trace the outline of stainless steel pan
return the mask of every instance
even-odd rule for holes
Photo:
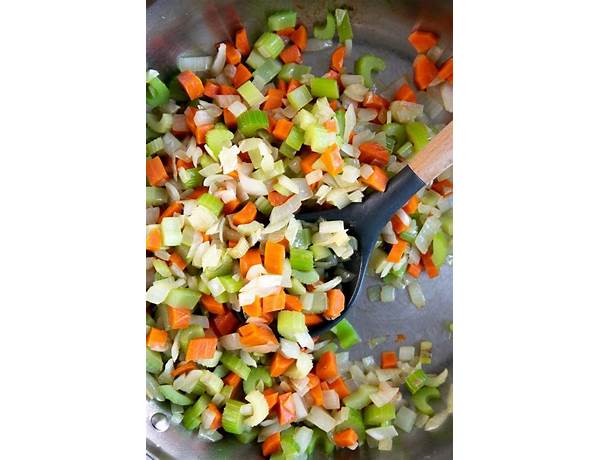
[[[383,87],[410,71],[414,51],[405,39],[415,26],[438,32],[442,37],[440,45],[445,48],[448,55],[452,55],[452,2],[440,0],[423,1],[393,0],[361,0],[340,2],[326,1],[278,1],[240,0],[236,1],[194,0],[158,0],[147,4],[147,66],[159,70],[164,76],[174,73],[177,56],[184,53],[200,55],[204,53],[214,54],[214,44],[232,38],[232,34],[241,23],[248,29],[250,39],[254,40],[264,28],[267,14],[278,9],[293,8],[299,12],[299,20],[309,25],[323,20],[327,9],[343,6],[350,7],[354,35],[352,57],[345,63],[351,66],[354,58],[368,51],[386,59],[387,69],[375,78],[377,85]],[[395,340],[398,334],[406,335],[406,343],[415,343],[427,339],[434,343],[433,370],[452,369],[452,342],[446,326],[452,319],[452,267],[444,266],[439,277],[433,280],[423,279],[422,284],[427,300],[426,308],[418,310],[410,302],[405,292],[397,292],[397,302],[389,304],[370,303],[367,299],[365,290],[357,306],[349,313],[348,318],[358,329],[364,341],[351,349],[351,358],[355,359],[370,354],[377,356],[383,350],[399,346]],[[243,445],[232,439],[213,444],[197,439],[195,435],[176,425],[171,425],[164,431],[155,429],[153,423],[163,430],[157,414],[167,413],[166,409],[150,401],[147,405],[147,456],[157,459],[206,459],[215,460],[235,458],[256,459],[262,458],[256,445]],[[342,450],[336,453],[336,459],[425,459],[439,460],[452,458],[452,418],[434,432],[413,431],[410,435],[401,434],[395,441],[393,452],[383,452],[365,448],[359,451]],[[306,53],[306,59],[316,74],[326,71],[328,56]],[[367,343],[368,338],[388,335],[388,341],[372,350]],[[376,284],[375,280],[369,279],[366,286]]]

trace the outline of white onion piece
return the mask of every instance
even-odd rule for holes
[[[433,416],[425,423],[424,428],[425,431],[432,431],[438,428],[445,422],[449,415],[449,414],[445,409]]]
[[[444,109],[448,112],[453,113],[453,86],[447,82],[442,85],[440,89],[441,91],[441,95]]]
[[[448,376],[448,370],[446,367],[441,373],[436,376],[430,376],[428,375],[426,379],[426,385],[430,387],[438,387],[443,384],[446,380]]]
[[[265,439],[273,434],[283,431],[291,426],[288,424],[282,426],[276,421],[278,420],[273,420],[273,422],[263,428],[259,433],[257,440],[259,443],[265,440]],[[264,427],[264,422],[263,425]]]
[[[222,108],[226,108],[230,106],[236,102],[240,102],[241,104],[241,97],[236,95],[216,95],[214,98],[216,105]]]
[[[300,349],[299,345],[295,342],[282,338],[280,341],[281,347],[280,351],[285,357],[295,359],[299,357],[300,353]]]
[[[436,233],[440,230],[441,226],[441,222],[439,219],[432,216],[427,218],[421,229],[417,235],[415,239],[415,245],[423,255],[426,253]]]
[[[307,420],[322,430],[327,433],[334,429],[336,424],[336,420],[332,417],[324,410],[318,406],[313,406],[310,411],[306,419]]]
[[[232,64],[226,64],[223,70],[223,75],[225,75],[229,80],[233,81],[234,78],[237,71],[236,67]]]
[[[257,363],[247,351],[243,350],[240,353],[240,357],[245,364],[251,367],[257,367]]]
[[[340,408],[340,401],[338,393],[334,390],[324,390],[323,393],[323,407],[328,410],[336,410]]]
[[[384,427],[372,428],[366,430],[366,434],[378,441],[386,439],[391,439],[399,434],[393,426],[386,426]]]
[[[211,68],[211,73],[216,76],[222,72],[226,62],[226,45],[222,42],[218,47],[218,51]]]
[[[304,52],[315,52],[330,48],[334,45],[332,40],[322,40],[314,38],[308,39]]]
[[[253,412],[251,416],[244,420],[244,421],[248,426],[252,427],[256,426],[262,422],[268,415],[269,410],[268,405],[266,399],[262,393],[258,390],[254,390],[248,394],[245,398],[251,405]]]
[[[415,347],[411,346],[401,346],[399,349],[398,355],[398,359],[401,361],[408,362],[414,359],[415,353]]]
[[[156,224],[157,221],[160,215],[160,208],[158,207],[149,207],[151,208],[146,208],[146,225]]]
[[[240,173],[239,175],[240,185],[243,191],[250,195],[257,196],[263,196],[268,194],[267,186],[263,182],[246,176]]]
[[[300,395],[297,392],[293,393],[291,397],[295,407],[296,416],[296,420],[301,420],[305,418],[308,414],[306,407]]]
[[[400,123],[405,123],[414,121],[415,119],[423,113],[424,107],[423,105],[418,104],[407,101],[393,101],[390,106],[390,109],[392,113],[392,118],[396,121]]]
[[[326,292],[334,288],[339,285],[342,281],[341,277],[340,276],[336,276],[330,280],[325,283],[319,285],[315,287],[314,291],[317,292]]]
[[[204,428],[200,428],[198,432],[198,436],[199,438],[213,442],[217,442],[223,439],[223,435],[217,430],[205,430]]]
[[[191,315],[190,324],[198,325],[202,327],[203,328],[208,328],[209,326],[209,321],[208,317],[204,316],[196,315]]]
[[[344,95],[354,101],[358,102],[362,102],[364,98],[368,91],[369,90],[365,86],[360,84],[355,83],[346,87],[343,94]]]
[[[392,226],[391,222],[388,221],[386,225],[384,227],[381,232],[382,239],[387,243],[392,244],[394,244],[398,242],[397,238]]]
[[[274,207],[271,212],[270,217],[270,222],[278,222],[288,219],[300,208],[301,204],[301,200],[298,195],[294,195],[284,203],[282,205]],[[267,194],[265,186],[265,191],[264,195]],[[258,182],[264,186],[262,182],[256,181]]]
[[[345,116],[345,122],[343,138],[344,143],[348,143],[350,134],[354,129],[356,125],[356,116],[354,106],[350,105],[346,111]]]
[[[395,387],[392,387],[383,381],[379,386],[379,390],[375,393],[369,395],[369,397],[375,406],[380,407],[392,401],[399,391],[399,388]]]
[[[340,77],[341,81],[345,88],[351,85],[356,84],[363,86],[364,86],[364,79],[362,75],[345,74],[341,74]]]
[[[358,110],[357,117],[359,121],[369,121],[373,120],[377,117],[378,113],[378,111],[372,108],[359,108]]]
[[[248,110],[247,109],[246,105],[242,102],[238,101],[236,101],[227,107],[229,111],[233,114],[235,118],[237,118],[243,113]]]
[[[219,344],[227,350],[237,350],[241,348],[240,337],[237,332],[226,335],[219,337]]]
[[[412,282],[412,281],[408,283],[407,287],[410,299],[417,308],[421,308],[425,306],[426,300],[421,288],[418,282]]]
[[[309,445],[311,441],[313,434],[313,430],[305,426],[300,426],[297,430],[294,436],[294,440],[298,445],[300,454],[304,453]]]
[[[195,113],[194,118],[194,125],[199,126],[212,123],[215,121],[215,117],[211,116],[209,112],[205,110],[199,110]]]
[[[213,62],[213,56],[188,57],[180,56],[177,59],[177,65],[178,69],[182,72],[188,70],[194,72],[204,72],[208,70]]]

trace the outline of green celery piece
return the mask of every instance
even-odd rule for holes
[[[286,146],[287,145],[295,151],[300,150],[304,142],[304,130],[296,126],[293,126],[285,141]]]
[[[315,360],[319,360],[322,356],[324,354],[329,351],[333,352],[334,353],[338,350],[338,346],[335,342],[331,342],[319,349],[313,352],[313,355]]]
[[[150,186],[146,186],[146,206],[159,206],[163,205],[167,203],[169,199],[168,194],[165,188]]]
[[[190,102],[191,105],[197,107],[197,100],[191,102],[184,88],[183,88],[176,75],[170,80],[169,84],[170,98],[174,99],[177,102]]]
[[[222,415],[222,426],[225,431],[234,434],[240,434],[244,431],[243,418],[241,412],[241,408],[244,404],[242,402],[230,399],[226,403]]]
[[[227,293],[237,293],[245,283],[241,279],[235,280],[232,275],[226,275],[224,276],[220,276],[219,279],[224,287]]]
[[[225,365],[221,364],[214,369],[214,374],[221,378],[225,377],[229,372],[228,368]]]
[[[322,153],[333,144],[336,142],[336,133],[331,132],[322,126],[315,124],[308,127],[305,131],[304,143],[310,146],[313,151],[318,153]]]
[[[374,386],[365,384],[360,386],[357,390],[343,399],[345,405],[354,409],[358,410],[362,409],[371,403],[369,395],[374,393],[378,391],[378,388]]]
[[[157,77],[147,82],[146,93],[146,104],[152,108],[154,108],[167,103],[169,100],[170,92],[166,85]]]
[[[153,155],[157,154],[164,150],[164,143],[162,137],[158,137],[146,144],[146,156],[149,157]]]
[[[365,425],[372,426],[379,426],[386,422],[394,419],[396,414],[395,413],[395,407],[393,403],[387,403],[380,407],[378,407],[373,404],[370,405],[364,409],[364,421]]]
[[[310,66],[303,65],[292,63],[288,63],[283,65],[277,76],[280,79],[288,82],[292,79],[299,80],[303,76],[301,75],[309,74],[312,70]]]
[[[412,142],[414,148],[414,152],[418,152],[426,146],[429,141],[429,131],[426,125],[418,121],[417,121],[407,123],[406,128],[407,135],[408,139]]]
[[[151,113],[146,113],[146,122],[149,127],[155,132],[163,134],[167,132],[171,129],[173,121],[173,115],[165,113],[162,114],[160,120],[159,120],[157,116]]]
[[[292,276],[302,283],[306,285],[308,284],[312,284],[319,280],[319,274],[314,269],[309,271],[301,271],[292,269]]]
[[[291,247],[290,250],[290,262],[292,269],[304,272],[308,272],[313,270],[314,266],[313,253],[309,250]]]
[[[264,111],[253,109],[255,110],[249,110],[241,114],[237,119],[238,127],[241,133],[246,137],[251,137],[255,135],[258,130],[263,128],[267,129],[269,125],[268,119]]]
[[[335,9],[335,16],[337,29],[339,40],[342,45],[346,40],[350,40],[353,38],[353,34],[350,22],[349,12],[344,9]]]
[[[396,288],[403,288],[404,286],[402,281],[407,267],[407,263],[403,263],[401,270],[392,271],[386,275],[383,279],[384,284],[390,285]]]
[[[447,256],[448,252],[448,239],[443,231],[439,231],[434,237],[432,243],[433,250],[432,251],[432,260],[435,265],[439,267],[443,264]]]
[[[163,367],[163,363],[162,361],[161,354],[155,351],[146,348],[146,371],[152,374],[158,374],[162,371]]]
[[[185,189],[192,189],[201,186],[203,182],[204,178],[200,174],[198,168],[192,168],[186,169],[182,168],[178,175]]]
[[[262,367],[255,367],[257,368],[252,368],[247,379],[243,381],[243,385],[244,393],[248,394],[253,391],[256,390],[257,384],[260,380],[263,383],[264,387],[271,387],[273,383],[271,376],[266,368]]]
[[[302,333],[308,331],[304,321],[304,315],[300,312],[285,310],[279,312],[277,319],[277,330],[281,336],[289,340],[296,340],[295,338],[298,333]]]
[[[146,313],[146,325],[152,327],[156,327],[156,323],[155,321],[150,314]]]
[[[231,147],[232,144],[231,141],[235,135],[232,132],[226,129],[218,128],[219,129],[213,128],[206,133],[206,143],[213,153],[218,157],[219,154],[222,148],[227,147]]]
[[[160,224],[161,228],[162,244],[164,246],[176,246],[180,245],[183,237],[180,224],[181,222],[180,218],[176,217],[164,217]]]
[[[385,61],[378,57],[371,54],[365,54],[358,59],[355,64],[355,73],[363,76],[366,88],[370,88],[373,84],[372,73],[377,72],[384,71],[386,67]]]
[[[233,387],[229,385],[224,385],[220,392],[220,394],[224,397],[225,401],[226,401],[232,398],[233,392]]]
[[[412,156],[413,152],[414,153],[413,149],[413,145],[411,142],[407,141],[399,147],[396,151],[396,156],[397,156],[403,159],[407,159]]]
[[[329,99],[339,99],[339,91],[337,81],[333,79],[318,77],[313,77],[310,83],[311,87],[311,92],[314,97],[325,97]]]
[[[249,444],[253,442],[257,439],[259,433],[259,429],[256,427],[253,428],[242,432],[242,433],[235,435],[235,436],[240,443],[244,444]]]
[[[334,326],[331,330],[337,337],[340,344],[343,349],[348,349],[354,345],[361,342],[361,339],[356,330],[348,320],[344,318]]]
[[[340,424],[336,425],[334,431],[337,433],[345,430],[351,427],[357,434],[360,442],[364,442],[365,438],[365,421],[363,421],[363,417],[360,410],[349,408],[349,416],[345,421]]]
[[[253,49],[250,53],[246,61],[246,64],[252,68],[255,69],[259,68],[265,61],[265,58],[255,49]]]
[[[172,385],[160,385],[159,389],[165,398],[175,404],[183,406],[187,406],[193,404],[194,401],[189,397],[185,395],[174,389]]]
[[[299,280],[293,277],[292,277],[291,281],[292,285],[291,288],[288,288],[288,291],[290,294],[299,296],[304,294],[306,293],[306,289]]]
[[[197,287],[199,292],[200,292],[203,294],[209,295],[211,294],[210,289],[209,289],[207,284],[202,278],[198,278],[198,285]]]
[[[180,331],[179,336],[179,343],[181,348],[184,352],[187,351],[187,347],[189,343],[189,341],[195,338],[204,337],[204,329],[200,325],[194,324],[196,325],[191,325],[184,329]]]
[[[273,185],[273,189],[279,193],[284,196],[291,196],[292,194],[293,193],[283,186],[281,184],[277,183],[278,184]]]
[[[299,110],[307,104],[312,100],[312,96],[306,85],[302,85],[287,94],[287,98],[289,103],[294,109]]]
[[[277,34],[270,32],[265,32],[258,38],[254,44],[254,48],[265,58],[276,58],[283,50],[285,46],[284,42]]]
[[[343,136],[343,135],[345,128],[345,111],[340,109],[335,112],[335,116],[337,121],[338,131],[338,135]]]
[[[336,447],[334,443],[330,440],[328,436],[323,432],[323,434],[321,437],[321,445],[325,454],[329,456],[330,455],[334,452]]]
[[[211,157],[211,156],[207,154],[200,156],[200,166],[203,168],[205,168],[210,165],[216,163]]]
[[[432,342],[428,341],[422,341],[420,344],[419,359],[420,363],[425,364],[431,364],[432,352]]]
[[[317,261],[329,258],[332,254],[332,251],[328,248],[323,246],[313,245],[310,248],[314,255],[314,260]]]
[[[257,106],[265,100],[264,96],[254,84],[252,81],[247,81],[237,89],[238,92],[246,102],[249,106],[253,107]],[[257,71],[263,67],[261,66]],[[247,111],[243,113],[248,113]]]
[[[295,432],[293,428],[289,428],[282,432],[280,438],[281,448],[286,458],[294,458],[299,452],[299,447],[294,438],[294,434]]]
[[[202,388],[209,394],[213,396],[219,393],[223,389],[224,384],[220,376],[217,375],[216,372],[211,372],[207,370],[202,370],[203,374],[202,375],[199,383],[202,383]]]
[[[368,268],[370,272],[374,273],[377,267],[383,262],[387,261],[387,253],[380,248],[374,248],[373,252],[369,261]]]
[[[452,236],[453,234],[453,211],[454,210],[450,209],[443,214],[442,214],[441,218],[442,228],[448,235]]]
[[[282,450],[279,451],[273,454],[269,457],[269,460],[290,460],[286,458]]]
[[[427,377],[425,373],[422,369],[416,369],[410,374],[406,377],[405,383],[413,395],[420,389],[424,386]]]
[[[436,192],[432,190],[425,190],[421,198],[421,202],[426,205],[428,205],[435,206],[441,197],[441,195]]]
[[[304,131],[310,126],[316,124],[317,120],[315,116],[306,109],[302,109],[294,116],[293,121],[295,125],[300,127]]]
[[[333,39],[335,32],[335,28],[336,24],[335,22],[335,18],[332,13],[327,13],[326,20],[325,24],[315,24],[313,27],[313,33],[314,37],[320,40],[329,40]]]
[[[278,60],[270,59],[266,59],[253,73],[254,78],[264,84],[268,83],[276,77],[282,68],[282,64]]]
[[[429,401],[433,399],[440,399],[440,393],[438,389],[433,387],[424,387],[411,396],[416,409],[422,413],[430,416],[434,414],[433,408],[429,405]]]
[[[189,430],[193,430],[199,426],[201,422],[201,416],[204,411],[207,407],[211,399],[203,393],[193,405],[187,408],[184,412],[182,423],[185,428]]]
[[[175,288],[170,291],[165,300],[166,304],[176,308],[186,308],[191,310],[195,307],[199,300],[201,295],[200,292],[188,288],[178,287],[180,288]]]
[[[308,249],[309,246],[312,240],[312,231],[308,228],[304,228],[298,232],[294,240],[291,245],[293,248]],[[311,258],[314,258],[314,254],[311,250]]]
[[[225,351],[221,357],[221,361],[225,367],[239,376],[242,380],[246,380],[250,373],[250,369],[240,358],[229,351]]]
[[[407,139],[406,130],[405,125],[394,122],[390,122],[392,123],[387,123],[382,126],[382,131],[388,136],[393,137],[396,141],[396,145],[401,145],[405,143]]]
[[[257,208],[260,212],[266,216],[269,216],[273,208],[273,207],[265,197],[261,196],[256,199],[255,204]]]
[[[284,156],[288,158],[293,158],[298,150],[293,149],[290,145],[285,142],[283,142],[279,148],[279,153]]]
[[[146,127],[146,142],[149,142],[159,137],[161,136],[159,135],[161,134],[157,133],[147,126]]]
[[[272,14],[268,18],[267,23],[270,30],[277,31],[288,28],[295,28],[296,24],[296,12],[292,10],[287,10],[283,11],[278,11]]]
[[[200,196],[197,200],[198,205],[206,208],[213,214],[218,217],[220,214],[224,206],[223,202],[218,198],[208,193],[204,193],[204,194]]]
[[[224,303],[228,302],[229,298],[229,295],[227,291],[224,292],[215,297],[215,299],[217,302]]]
[[[386,144],[385,146],[388,151],[390,154],[394,152],[394,150],[396,142],[395,138],[394,138],[390,136],[386,136]]]

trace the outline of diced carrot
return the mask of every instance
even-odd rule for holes
[[[307,376],[309,383],[308,382],[309,389],[311,389],[320,384],[320,379],[314,373],[310,372]]]
[[[205,85],[204,94],[204,96],[212,98],[219,94],[220,86],[214,82],[210,80],[208,80]]]
[[[351,394],[350,390],[349,390],[344,381],[341,377],[338,377],[338,378],[329,384],[330,388],[336,391],[341,399],[342,399]]]
[[[299,49],[303,51],[306,47],[307,43],[307,32],[306,28],[302,25],[300,25],[290,37],[291,41],[298,46]]]
[[[183,205],[182,202],[178,201],[174,201],[163,211],[159,217],[158,222],[159,223],[161,222],[163,218],[168,217],[172,217],[175,213],[182,214],[183,209]]]
[[[437,35],[431,32],[425,31],[415,30],[408,36],[408,40],[413,46],[418,53],[424,53],[426,52],[437,44],[439,39]]]
[[[289,310],[296,311],[302,311],[303,306],[301,301],[299,297],[294,295],[286,294],[285,295],[285,308]]]
[[[331,58],[331,68],[332,68],[338,72],[342,72],[343,65],[345,56],[345,50],[346,52],[345,46],[340,46],[332,53]]]
[[[169,177],[159,156],[155,156],[146,160],[146,175],[151,186],[161,186],[167,181]]]
[[[279,58],[285,63],[298,63],[298,64],[302,62],[302,57],[301,52],[298,46],[293,44],[286,48],[280,53]]]
[[[417,211],[419,202],[420,201],[417,195],[413,195],[409,200],[403,207],[403,210],[409,215],[414,213]]]
[[[295,28],[293,27],[289,27],[280,30],[276,32],[278,35],[283,36],[289,37],[295,32]]]
[[[314,162],[318,159],[319,159],[319,154],[311,151],[310,153],[301,155],[301,159],[300,164],[302,171],[305,175],[313,171],[314,169],[312,166]]]
[[[341,75],[336,71],[332,69],[331,68],[328,72],[323,75],[323,79],[324,78],[335,80],[337,81],[339,79],[339,75]]]
[[[384,192],[388,183],[389,179],[387,175],[383,169],[376,165],[371,165],[373,172],[367,179],[361,178],[361,181],[372,188],[380,192]]]
[[[448,179],[446,179],[441,181],[435,181],[430,188],[434,190],[445,197],[453,193],[453,182]]]
[[[281,375],[286,372],[289,367],[293,364],[295,360],[291,358],[284,357],[278,350],[272,359],[270,366],[270,375],[273,377],[277,377]]]
[[[392,246],[392,248],[387,257],[387,261],[394,263],[399,263],[404,253],[409,246],[407,242],[403,240],[400,240]]]
[[[223,378],[224,385],[229,385],[232,389],[232,399],[237,399],[241,391],[241,379],[238,375],[231,371],[228,375]]]
[[[301,86],[301,84],[298,80],[292,79],[291,79],[288,84],[287,89],[287,93],[285,94],[288,94],[297,88]]]
[[[416,95],[408,84],[404,82],[397,90],[394,96],[394,100],[401,100],[416,103]]]
[[[453,58],[451,57],[447,60],[440,66],[439,71],[437,76],[441,79],[447,81],[451,81],[453,74]]]
[[[193,370],[197,369],[197,365],[192,361],[188,361],[181,364],[177,367],[171,371],[171,375],[174,379],[175,378],[180,375],[184,374],[192,370]]]
[[[228,248],[232,248],[236,246],[238,242],[238,240],[228,240],[227,242]]]
[[[273,274],[282,274],[284,265],[285,255],[285,246],[279,243],[275,243],[269,240],[265,244],[264,259],[264,265],[267,272]]]
[[[224,122],[228,128],[232,128],[236,126],[237,124],[237,120],[235,116],[228,108],[224,108],[223,111]]]
[[[252,201],[248,201],[242,209],[236,213],[232,215],[232,222],[236,225],[247,224],[251,222],[256,218],[257,210],[256,206]]]
[[[194,121],[195,114],[199,111],[196,107],[189,106],[185,109],[184,114],[184,115],[186,122],[186,123],[190,132],[194,133],[196,129],[196,125]]]
[[[227,215],[234,213],[237,209],[241,203],[239,199],[236,198],[224,204],[223,211],[224,214]]]
[[[264,394],[269,410],[270,410],[277,404],[278,400],[278,393],[271,389],[272,388],[268,388],[264,390]]]
[[[328,306],[323,316],[327,319],[331,320],[337,318],[345,308],[345,297],[341,289],[332,289],[327,292]]]
[[[278,342],[272,330],[267,325],[260,325],[252,323],[249,323],[239,328],[238,332],[240,335],[240,343],[246,347],[269,344],[277,344]]]
[[[154,252],[160,250],[162,244],[162,240],[160,228],[156,226],[156,228],[151,229],[148,233],[146,237],[146,250]]]
[[[391,351],[385,351],[381,353],[381,369],[396,368],[397,366],[397,356],[395,352]]]
[[[194,131],[194,133],[197,144],[205,144],[206,133],[214,127],[214,124],[205,124],[203,125],[197,126]]]
[[[314,326],[323,322],[323,317],[319,314],[304,314],[305,324],[307,327]]]
[[[235,170],[228,173],[226,174],[233,178],[237,180],[235,181],[239,181],[239,175],[237,171]]]
[[[182,270],[186,269],[187,264],[183,258],[176,252],[174,252],[170,255],[169,262],[174,265],[175,265]]]
[[[274,88],[270,88],[267,92],[267,98],[262,107],[262,110],[271,110],[276,109],[281,107],[282,101],[285,94],[285,90],[278,89]]]
[[[268,116],[268,121],[269,125],[267,129],[269,133],[272,133],[275,127],[277,121],[273,116],[269,115]]]
[[[419,277],[422,270],[421,265],[419,264],[408,264],[407,271],[408,274],[415,278]]]
[[[186,70],[178,75],[177,79],[186,92],[191,101],[202,96],[204,92],[204,87],[201,79],[190,70]]]
[[[426,271],[429,277],[430,278],[434,278],[438,276],[439,274],[439,270],[437,266],[433,262],[431,254],[429,252],[421,255],[421,260]]]
[[[254,302],[251,304],[246,305],[242,307],[243,310],[246,315],[250,317],[257,317],[261,316],[262,313],[261,300],[258,296],[256,296]]]
[[[208,192],[208,188],[203,186],[201,186],[197,188],[189,195],[188,194],[188,199],[196,199]]]
[[[235,47],[231,44],[230,43],[226,43],[226,60],[227,64],[238,65],[241,61],[241,52]]]
[[[262,308],[263,312],[269,312],[283,310],[285,307],[286,295],[282,288],[280,288],[279,292],[275,294],[270,295],[263,297],[262,302]]]
[[[261,316],[261,317],[265,322],[267,324],[273,323],[272,322],[274,318],[274,314],[271,312],[263,312],[263,313]]]
[[[209,428],[211,430],[216,430],[221,427],[222,419],[222,414],[214,403],[209,403],[209,404],[206,410],[210,411],[214,414],[214,418]]]
[[[268,193],[268,199],[269,203],[273,206],[278,206],[284,203],[289,199],[291,198],[291,194],[290,196],[285,196],[274,190],[273,190]]]
[[[216,351],[217,344],[218,340],[216,337],[196,337],[198,338],[191,339],[188,344],[186,354],[186,361],[196,361],[200,359],[209,359],[213,357]]]
[[[153,350],[159,351],[163,351],[167,345],[168,341],[168,333],[161,329],[151,327],[151,328],[146,338],[146,346]]]
[[[320,386],[322,390],[326,391],[330,389],[330,388],[327,382],[324,381],[320,383]]]
[[[384,167],[389,161],[390,156],[388,151],[385,147],[380,144],[376,142],[366,142],[358,146],[360,151],[359,159],[361,162]]]
[[[278,407],[277,408],[278,416],[278,420],[280,425],[284,425],[290,423],[296,419],[296,414],[295,405],[292,396],[292,392],[287,392],[279,395]]]
[[[235,46],[245,58],[250,52],[250,46],[247,34],[245,28],[241,28],[236,32],[235,39]]]
[[[215,316],[213,320],[216,331],[220,336],[229,334],[237,330],[239,326],[239,321],[235,315],[232,311],[228,311],[224,314]]]
[[[337,124],[336,120],[332,119],[325,122],[324,121],[324,126],[328,131],[333,132],[337,132]]]
[[[281,450],[280,433],[276,432],[267,437],[264,441],[262,445],[262,454],[264,457],[268,457],[273,454]]]
[[[180,168],[187,169],[193,168],[193,166],[194,166],[192,161],[186,161],[181,159],[177,159],[176,163],[176,167],[179,171]]]
[[[277,89],[282,90],[284,93],[284,95],[287,94],[287,84],[284,80],[280,79],[278,79],[277,82]]]
[[[262,261],[259,249],[257,248],[250,248],[240,259],[240,272],[241,276],[245,278],[249,268],[253,266],[262,264]]]
[[[309,392],[313,398],[314,404],[318,406],[322,406],[324,402],[323,390],[322,389],[319,382],[318,384],[309,390]]]
[[[427,56],[423,54],[418,54],[413,63],[413,69],[414,81],[417,88],[421,90],[425,90],[438,74],[438,71],[435,65]]]
[[[409,227],[409,225],[404,223],[400,217],[398,215],[394,214],[391,219],[392,228],[396,234],[400,234],[402,232],[406,231]]]
[[[324,164],[327,172],[333,176],[340,174],[343,170],[344,163],[342,158],[339,152],[339,147],[335,144],[330,145],[323,153],[320,158]]]
[[[291,121],[284,118],[282,118],[278,120],[277,119],[275,127],[272,132],[273,136],[280,141],[284,141],[288,136],[293,126],[293,124]]]
[[[351,447],[357,444],[358,440],[358,436],[356,432],[351,428],[346,429],[338,432],[334,434],[333,439],[336,446],[341,447]]]
[[[226,310],[224,304],[220,303],[212,296],[207,294],[203,294],[200,300],[205,309],[209,312],[218,315],[222,315],[226,313]]]
[[[390,104],[386,99],[378,95],[371,91],[368,91],[363,99],[363,106],[367,108],[371,108],[379,110],[384,109],[386,111]]]
[[[336,355],[331,351],[327,351],[322,355],[317,364],[315,370],[317,376],[323,381],[331,379],[338,375],[336,360]]]
[[[334,111],[338,109],[338,104],[337,100],[332,100],[328,102],[332,110],[334,110]]]
[[[192,313],[190,309],[186,308],[178,308],[167,306],[167,313],[169,326],[174,330],[187,328],[190,324],[191,316]]]
[[[235,95],[237,94],[237,90],[233,87],[228,85],[223,85],[225,84],[221,85],[220,84],[219,90],[220,94],[225,95]]]
[[[249,70],[245,65],[240,63],[236,68],[236,72],[233,81],[234,86],[237,88],[252,78],[252,74]]]

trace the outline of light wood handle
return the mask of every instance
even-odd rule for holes
[[[451,122],[441,130],[425,147],[425,148],[413,156],[408,163],[413,172],[426,184],[430,182],[445,170],[452,165],[453,159],[453,123]]]

